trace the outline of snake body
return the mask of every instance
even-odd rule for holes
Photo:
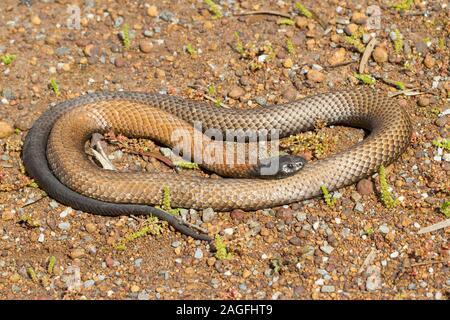
[[[323,184],[330,191],[352,184],[373,173],[382,165],[387,165],[401,155],[409,143],[412,130],[411,122],[406,112],[389,98],[371,89],[332,92],[308,97],[295,102],[255,109],[226,109],[195,101],[191,101],[168,95],[134,92],[97,92],[62,102],[49,109],[38,119],[30,130],[24,143],[23,160],[28,172],[49,195],[60,202],[87,212],[112,215],[133,214],[150,214],[162,215],[162,211],[149,206],[161,204],[163,186],[170,189],[172,206],[199,209],[211,207],[215,210],[228,211],[236,208],[251,210],[288,204],[320,195]],[[243,133],[249,130],[258,131],[278,129],[281,137],[312,129],[319,119],[330,125],[345,125],[367,129],[371,132],[368,137],[345,151],[305,165],[303,169],[292,176],[277,180],[234,178],[214,179],[158,172],[145,172],[133,173],[102,170],[90,161],[84,151],[84,143],[94,131],[102,133],[112,130],[131,137],[146,137],[170,144],[169,138],[172,130],[178,127],[189,129],[196,121],[202,124],[203,130],[213,128],[223,131],[233,129]],[[163,216],[180,231],[187,233],[172,217]]]

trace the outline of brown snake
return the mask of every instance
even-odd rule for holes
[[[399,156],[409,144],[412,129],[410,119],[404,110],[385,95],[366,89],[360,90],[334,92],[312,96],[286,104],[248,110],[240,109],[226,109],[195,101],[190,101],[171,96],[136,92],[102,92],[90,94],[60,103],[46,111],[36,122],[26,137],[23,153],[23,159],[28,172],[50,196],[63,203],[84,211],[100,214],[162,214],[148,205],[160,205],[162,197],[162,190],[165,185],[170,189],[172,206],[198,209],[209,208],[224,211],[236,208],[251,210],[288,204],[320,195],[322,184],[330,191],[352,184],[373,173],[382,165],[389,164]],[[91,162],[84,152],[84,144],[93,132],[105,133],[110,130],[131,137],[148,137],[170,145],[170,133],[177,128],[184,128],[193,134],[192,123],[200,121],[204,129],[215,128],[225,131],[229,129],[260,130],[279,129],[281,137],[312,129],[319,118],[329,125],[345,125],[367,129],[370,135],[344,152],[338,153],[325,159],[306,164],[302,170],[292,176],[278,180],[235,178],[213,179],[158,172],[144,172],[134,173],[103,170]],[[175,223],[173,218],[165,216],[178,230],[193,235]]]

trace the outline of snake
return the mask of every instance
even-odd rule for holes
[[[286,103],[256,108],[222,108],[205,102],[186,99],[171,95],[145,92],[105,91],[93,92],[60,102],[49,108],[36,120],[25,138],[22,157],[27,172],[48,195],[59,202],[78,210],[100,215],[154,215],[165,220],[180,232],[200,240],[210,240],[209,236],[192,229],[175,216],[155,207],[161,204],[165,187],[169,192],[172,207],[199,209],[211,208],[218,211],[230,211],[236,209],[249,211],[289,204],[322,195],[323,185],[329,192],[354,184],[396,160],[408,147],[412,132],[412,123],[406,111],[385,94],[374,89],[355,89],[320,93]],[[230,165],[232,173],[227,174],[227,166],[220,163],[205,165],[206,169],[217,169],[229,177],[215,178],[158,171],[136,172],[122,172],[102,169],[88,157],[85,151],[85,143],[93,133],[113,132],[134,138],[148,138],[167,145],[173,146],[173,133],[181,131],[193,135],[198,134],[203,140],[213,144],[221,142],[206,133],[210,129],[224,133],[223,141],[235,147],[238,143],[236,137],[228,139],[225,134],[230,129],[241,138],[248,132],[268,132],[275,129],[279,138],[315,129],[318,120],[330,125],[341,125],[360,128],[368,132],[365,138],[343,151],[319,160],[306,162],[288,159],[287,164],[280,171],[294,169],[281,179],[264,179],[248,172],[255,172],[255,165],[243,164]],[[251,143],[248,139],[243,144]],[[237,177],[231,177],[237,172]]]

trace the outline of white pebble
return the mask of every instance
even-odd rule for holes
[[[227,235],[231,236],[232,235],[234,231],[233,228],[228,228],[224,229],[224,234]]]
[[[398,257],[399,256],[399,252],[397,251],[395,251],[390,254],[390,258],[394,259]]]
[[[38,242],[39,242],[43,243],[45,239],[45,235],[41,233],[38,238]]]
[[[67,207],[65,210],[60,213],[60,217],[63,218],[67,217],[73,210],[71,207]]]

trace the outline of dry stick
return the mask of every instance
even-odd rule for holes
[[[317,21],[321,26],[324,30],[326,30],[328,25],[324,20],[320,18],[320,17],[314,9],[309,9],[309,10],[313,15],[313,19]]]
[[[423,228],[418,231],[418,234],[421,234],[431,232],[445,228],[450,226],[450,219],[445,219],[447,220],[444,220],[435,224]]]
[[[151,157],[155,158],[160,161],[164,163],[170,167],[173,168],[175,167],[174,163],[168,158],[162,155],[156,153],[150,152],[146,152],[136,151],[129,149],[125,147],[121,147],[122,150],[127,153],[143,156]]]
[[[45,195],[41,197],[36,200],[33,201],[22,206],[21,208],[24,208],[35,204],[48,197],[48,195]]]
[[[331,69],[340,67],[349,65],[354,63],[357,61],[349,60],[351,61],[346,61],[333,65],[329,65],[322,67],[326,69]]]
[[[282,12],[267,10],[263,10],[259,11],[250,11],[238,13],[233,14],[236,16],[257,15],[272,15],[284,17],[289,19],[292,17],[288,14],[282,13]]]
[[[408,89],[394,92],[390,92],[388,93],[388,97],[392,98],[393,97],[404,94],[404,95],[408,96],[412,96],[426,94],[426,92],[418,92],[413,90],[417,90],[420,88],[411,88],[413,89]]]
[[[207,100],[211,101],[215,103],[217,103],[217,99],[214,98],[206,94],[204,90],[199,86],[194,84],[189,84],[188,87],[196,90],[200,90],[203,98],[204,97]],[[225,104],[221,102],[218,104],[222,107],[227,108],[231,108]]]
[[[431,264],[444,263],[449,262],[445,260],[430,260],[432,261],[427,261],[415,263],[410,265],[409,267],[408,265],[409,268],[419,266],[427,265]]]
[[[372,38],[366,47],[366,48],[364,51],[359,67],[359,73],[362,74],[363,74],[368,61],[374,49],[374,48],[378,41],[377,42],[376,38]]]
[[[358,273],[362,273],[367,266],[373,262],[375,258],[378,251],[374,248],[373,247],[370,253],[369,253],[363,263],[358,272]]]

